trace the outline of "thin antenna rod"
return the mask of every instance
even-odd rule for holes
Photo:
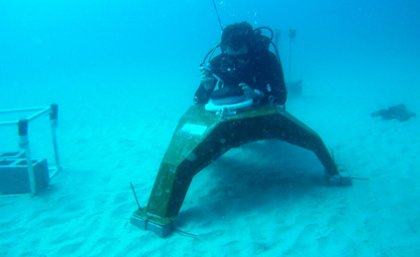
[[[215,1],[216,0],[212,0],[213,4],[218,20],[221,30],[222,31],[223,31],[223,27],[219,14]]]
[[[288,69],[288,76],[289,82],[291,82],[293,78],[292,71],[292,57],[293,53],[292,46],[296,37],[296,30],[294,29],[290,29],[289,32],[289,52]]]

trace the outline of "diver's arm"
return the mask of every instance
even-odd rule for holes
[[[203,104],[207,103],[210,97],[212,90],[206,90],[204,85],[201,83],[197,90],[196,90],[193,101],[197,104]]]
[[[200,67],[200,78],[201,82],[194,96],[194,103],[199,103],[203,104],[207,103],[210,98],[210,96],[214,89],[224,81],[216,74],[219,74],[221,62],[221,55],[214,57],[209,63],[205,65]]]
[[[198,103],[205,104],[209,99],[210,95],[212,92],[216,84],[216,80],[210,73],[210,72],[203,67],[200,67],[200,73],[201,73],[200,77],[201,81],[199,86],[194,96],[194,103]]]

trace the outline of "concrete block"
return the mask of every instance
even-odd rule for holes
[[[31,193],[30,181],[28,171],[28,164],[26,158],[22,152],[17,152],[15,153],[6,153],[0,154],[0,194],[10,194]],[[49,182],[49,174],[47,160],[45,159],[38,160],[34,159],[32,163],[35,176],[36,192],[48,186]]]

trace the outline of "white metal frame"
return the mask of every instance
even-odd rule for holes
[[[49,115],[50,119],[52,139],[52,143],[53,147],[55,163],[49,170],[49,174],[50,178],[59,172],[62,168],[60,162],[58,151],[57,137],[56,130],[57,126],[58,106],[57,104],[51,104],[50,106],[44,107],[19,108],[15,109],[8,109],[0,110],[0,115],[3,114],[30,112],[30,114],[26,118],[22,118],[17,120],[0,121],[0,126],[17,126],[18,130],[19,142],[19,146],[20,150],[24,152],[26,159],[28,167],[28,175],[32,194],[36,194],[36,183],[30,147],[29,143],[28,132],[29,123],[34,120],[44,115]]]

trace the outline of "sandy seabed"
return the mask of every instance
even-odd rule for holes
[[[34,106],[56,102],[60,107],[58,135],[61,161],[64,169],[53,178],[49,187],[37,195],[0,195],[0,256],[10,257],[21,256],[233,256],[402,256],[420,256],[420,185],[420,141],[418,135],[420,126],[418,117],[405,122],[383,121],[369,116],[374,110],[403,102],[413,111],[420,111],[419,90],[409,93],[393,91],[386,96],[372,96],[369,101],[364,97],[341,90],[328,88],[329,81],[317,88],[318,81],[305,81],[303,96],[289,99],[288,111],[318,132],[332,151],[339,166],[355,178],[351,187],[325,187],[323,168],[312,153],[282,142],[266,141],[253,143],[230,151],[197,175],[192,184],[175,225],[178,230],[193,234],[189,237],[176,232],[164,240],[130,224],[130,217],[136,206],[130,187],[130,181],[134,184],[141,203],[146,204],[161,160],[179,118],[188,107],[195,87],[178,86],[196,82],[181,78],[174,82],[159,78],[157,83],[167,85],[157,94],[144,77],[130,78],[127,74],[107,74],[105,79],[99,74],[49,82],[44,84],[17,83],[8,85],[7,92],[10,97],[0,96],[2,108]],[[34,139],[34,154],[41,154]],[[162,76],[149,73],[149,77]],[[34,134],[46,132],[41,129]]]

